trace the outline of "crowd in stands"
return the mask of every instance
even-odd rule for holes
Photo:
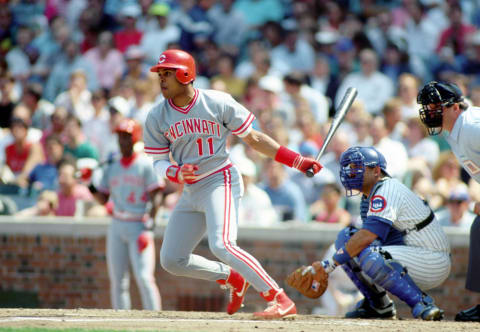
[[[339,223],[346,225],[358,218],[356,198],[345,198],[338,174],[340,153],[352,145],[373,145],[386,156],[389,174],[399,179],[429,201],[443,225],[469,228],[473,218],[467,207],[470,201],[480,201],[480,189],[461,169],[441,135],[430,137],[418,117],[417,93],[422,84],[430,80],[452,81],[460,86],[471,105],[480,106],[480,1],[444,0],[297,0],[11,0],[0,2],[0,200],[3,214],[62,216],[79,215],[79,201],[90,202],[81,209],[86,216],[106,216],[110,208],[96,206],[83,178],[82,161],[93,160],[103,166],[118,157],[118,143],[113,129],[122,118],[130,117],[144,124],[149,109],[162,101],[157,76],[148,71],[166,48],[180,48],[193,54],[197,64],[195,87],[226,91],[256,115],[255,128],[264,131],[282,144],[305,155],[316,156],[337,106],[348,87],[357,87],[358,96],[321,161],[325,168],[311,180],[253,152],[233,138],[230,144],[232,158],[244,177],[245,190],[240,223],[267,226],[284,221]],[[167,216],[181,193],[177,185],[169,183],[164,190],[162,216]],[[142,152],[141,142],[135,149]]]

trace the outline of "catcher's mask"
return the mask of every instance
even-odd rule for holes
[[[443,107],[449,107],[456,103],[462,102],[463,98],[461,90],[453,83],[445,83],[433,81],[424,86],[420,91],[417,97],[417,103],[423,107],[419,111],[421,121],[422,121],[427,128],[429,135],[437,135],[442,132],[443,116]]]
[[[358,195],[361,191],[363,186],[365,167],[374,167],[379,166],[383,173],[388,176],[386,169],[387,164],[384,156],[377,150],[373,147],[352,147],[343,152],[340,158],[340,178],[343,185],[345,187],[347,196],[353,196]]]

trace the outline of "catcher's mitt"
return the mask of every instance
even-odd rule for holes
[[[310,267],[303,266],[299,268],[293,272],[287,277],[286,281],[288,285],[296,289],[305,296],[310,298],[315,299],[321,296],[325,291],[328,285],[328,275],[320,262],[316,261]]]

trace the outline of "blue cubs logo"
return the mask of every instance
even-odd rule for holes
[[[372,197],[371,202],[370,211],[373,212],[377,213],[380,212],[384,210],[387,204],[385,203],[387,203],[384,197],[379,195],[376,195]]]

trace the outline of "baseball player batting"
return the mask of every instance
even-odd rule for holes
[[[280,145],[268,136],[252,128],[255,116],[226,93],[212,90],[195,89],[192,83],[195,78],[195,62],[191,55],[181,50],[168,50],[160,55],[158,63],[150,71],[158,73],[159,81],[165,101],[151,110],[146,120],[144,133],[145,151],[153,157],[156,172],[174,182],[184,184],[183,193],[171,216],[165,232],[161,253],[161,264],[164,269],[175,275],[214,281],[230,289],[230,301],[227,308],[229,314],[235,313],[241,306],[248,287],[252,285],[269,304],[265,311],[254,313],[255,318],[272,319],[296,315],[295,305],[252,255],[236,245],[239,201],[243,193],[243,183],[238,170],[232,165],[226,146],[229,134],[236,135],[253,148],[279,162],[304,172],[312,166],[316,174],[322,167],[317,161],[304,157]],[[207,232],[209,248],[220,261],[213,261],[191,253]],[[169,154],[176,163],[170,164]]]
[[[150,159],[145,156],[135,154],[133,150],[134,144],[141,139],[142,134],[141,127],[137,122],[131,119],[123,119],[116,128],[122,158],[111,163],[105,171],[98,187],[89,186],[95,197],[101,204],[105,204],[110,197],[114,203],[113,216],[107,235],[107,262],[111,288],[111,301],[114,309],[131,309],[128,266],[130,262],[140,292],[143,308],[149,310],[161,310],[161,303],[160,294],[156,284],[154,275],[155,265],[155,251],[151,227],[147,223],[155,214],[157,206],[155,197],[164,185],[163,178],[159,180],[152,166]],[[152,204],[150,216],[146,214],[147,204],[150,200]]]
[[[443,312],[424,291],[439,286],[448,277],[451,267],[449,242],[443,230],[428,205],[402,183],[388,175],[386,161],[383,155],[372,147],[353,147],[346,150],[340,157],[340,177],[348,196],[361,193],[362,197],[360,209],[363,223],[361,229],[347,227],[340,232],[335,243],[336,251],[332,258],[321,262],[326,272],[330,273],[340,264],[349,277],[363,294],[365,298],[358,303],[356,309],[346,314],[346,318],[392,318],[396,316],[396,309],[385,291],[392,293],[407,304],[411,309],[413,317],[425,320],[442,320]]]

